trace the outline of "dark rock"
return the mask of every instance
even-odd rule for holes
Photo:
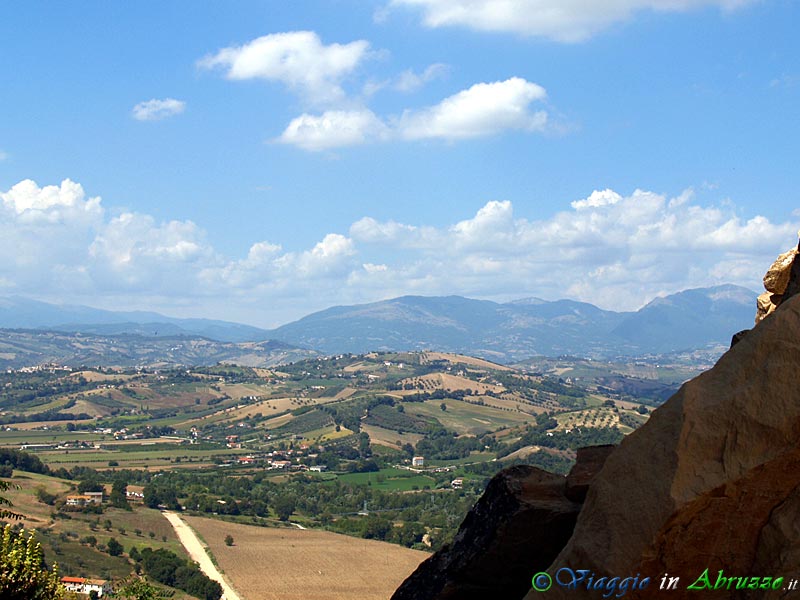
[[[546,568],[558,554],[571,536],[581,505],[566,498],[566,478],[530,466],[514,466],[500,472],[491,480],[482,496],[464,520],[451,546],[443,548],[421,564],[403,583],[392,596],[392,600],[463,600],[493,598],[521,598],[529,588],[532,575]],[[580,477],[582,481],[590,478],[588,471]]]
[[[732,348],[734,346],[743,339],[746,334],[750,331],[750,329],[746,329],[735,333],[732,337],[732,338],[730,346]]]
[[[591,482],[603,466],[607,458],[616,447],[615,445],[598,445],[578,449],[576,463],[567,476],[565,494],[571,501],[583,503]]]

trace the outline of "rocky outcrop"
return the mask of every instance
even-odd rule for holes
[[[581,448],[577,449],[576,463],[567,476],[565,494],[569,499],[575,502],[583,503],[591,483],[597,474],[602,468],[607,458],[617,446],[611,445],[600,445]]]
[[[778,256],[763,278],[764,287],[766,291],[759,296],[757,300],[756,324],[775,311],[782,302],[798,292],[800,288],[800,265],[797,259],[800,243],[797,248],[790,250]]]
[[[722,567],[738,575],[793,575],[800,571],[800,533],[797,518],[800,513],[800,488],[798,478],[800,434],[800,297],[794,295],[721,358],[714,368],[689,382],[651,416],[650,420],[620,443],[591,484],[572,538],[547,571],[552,574],[561,567],[588,569],[602,575],[623,577],[639,573],[660,576],[665,568],[682,577],[682,589],[708,566],[713,574]],[[547,598],[575,598],[575,591],[553,586]],[[729,592],[723,597],[746,597],[743,592]],[[525,598],[532,600],[538,596],[532,590]]]
[[[463,600],[493,598],[520,598],[530,587],[531,576],[549,565],[570,538],[587,489],[614,446],[599,446],[579,450],[576,465],[566,478],[531,466],[516,466],[503,470],[490,481],[483,495],[466,517],[452,543],[425,561],[396,591],[391,600]]]

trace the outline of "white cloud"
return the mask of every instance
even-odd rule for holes
[[[9,154],[6,152],[2,150],[0,150],[0,162],[1,162],[9,158]]]
[[[758,289],[761,276],[778,252],[793,244],[798,222],[773,223],[764,217],[740,218],[734,208],[705,207],[690,203],[691,194],[682,194],[680,202],[655,193],[637,190],[627,197],[608,189],[572,203],[572,210],[560,212],[545,220],[533,221],[516,217],[509,201],[490,201],[472,217],[444,229],[426,228],[425,245],[417,243],[420,227],[365,218],[350,227],[362,257],[369,258],[371,249],[397,248],[404,258],[395,264],[385,262],[388,270],[380,285],[423,293],[458,293],[477,296],[518,297],[530,294],[552,298],[572,297],[618,309],[635,309],[657,294],[729,282]]]
[[[400,119],[399,128],[403,137],[409,139],[437,138],[451,140],[491,135],[508,130],[542,131],[547,123],[547,113],[543,111],[532,112],[529,107],[533,102],[543,100],[547,97],[544,88],[521,78],[516,77],[503,81],[476,84],[471,87],[445,99],[437,105],[420,111],[406,111]]]
[[[368,109],[351,111],[327,111],[320,115],[304,114],[292,120],[277,141],[287,144],[294,145],[309,151],[318,151],[341,147],[357,145],[386,138],[389,134],[389,128],[374,114]]]
[[[113,306],[146,307],[169,311],[171,306],[219,318],[252,320],[266,326],[335,304],[365,302],[402,294],[450,294],[505,299],[534,295],[552,299],[570,297],[617,309],[635,309],[658,294],[728,282],[759,289],[761,276],[777,254],[796,244],[798,214],[778,223],[759,215],[741,216],[741,210],[729,203],[707,206],[698,204],[689,190],[673,198],[640,189],[626,195],[610,190],[596,191],[544,219],[534,220],[518,214],[525,210],[507,200],[489,200],[471,216],[440,227],[364,217],[353,223],[347,233],[331,232],[307,247],[289,251],[274,241],[256,240],[242,257],[226,256],[210,245],[205,231],[190,221],[157,222],[152,216],[127,212],[108,217],[99,197],[88,197],[80,185],[67,179],[59,185],[41,187],[26,179],[0,195],[0,287],[2,291]]]
[[[23,180],[5,192],[0,192],[0,255],[3,259],[0,263],[0,279],[13,283],[14,290],[45,288],[58,282],[63,274],[75,271],[74,284],[79,283],[80,265],[86,265],[88,247],[96,229],[101,225],[104,213],[99,197],[87,198],[82,187],[68,179],[57,185],[39,187],[33,180]]]
[[[403,71],[397,78],[393,85],[394,89],[404,92],[415,92],[427,83],[445,77],[449,71],[449,67],[441,63],[430,64],[420,75],[410,69]]]
[[[547,38],[562,42],[576,42],[584,40],[616,23],[626,21],[639,12],[648,10],[662,12],[680,12],[714,5],[728,11],[752,3],[758,0],[525,0],[391,0],[388,7],[410,7],[422,10],[424,24],[429,27],[461,26],[480,31],[506,32]]]
[[[211,254],[203,240],[203,235],[193,222],[172,221],[157,225],[151,216],[126,212],[108,222],[100,231],[90,247],[90,256],[103,262],[119,272],[127,271],[134,273],[152,267],[163,266],[167,264],[186,264],[209,258]]]
[[[0,193],[4,207],[26,221],[43,221],[54,222],[67,218],[70,214],[83,213],[91,214],[100,212],[100,197],[86,199],[84,191],[81,185],[66,178],[58,187],[53,185],[40,188],[33,180],[23,180],[4,193]]]
[[[165,119],[183,113],[186,107],[186,102],[170,98],[163,99],[153,99],[136,104],[131,111],[134,118],[140,121],[156,121]]]
[[[342,80],[353,72],[368,55],[369,43],[363,39],[345,44],[324,45],[317,34],[311,31],[295,31],[265,35],[240,46],[234,46],[221,49],[215,54],[207,56],[197,63],[202,68],[225,68],[227,78],[234,80],[261,79],[281,82],[304,97],[309,102],[316,105],[328,105],[342,100],[345,95],[341,86]]]
[[[613,190],[607,189],[602,191],[594,191],[588,198],[572,202],[571,205],[574,209],[579,210],[586,208],[595,208],[615,204],[623,198]]]
[[[417,111],[405,111],[400,117],[382,120],[370,110],[338,111],[327,111],[320,115],[304,114],[292,120],[277,141],[312,151],[317,151],[392,139],[416,140],[421,139],[440,139],[448,141],[489,136],[512,130],[533,132],[545,130],[547,123],[547,111],[531,111],[531,103],[546,99],[546,91],[540,85],[515,77],[504,81],[476,84],[443,100],[439,104]]]

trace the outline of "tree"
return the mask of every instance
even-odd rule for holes
[[[447,410],[447,406],[446,403],[442,402],[440,405],[440,408],[443,412]]]
[[[118,508],[122,508],[130,510],[130,507],[127,498],[127,482],[122,477],[118,477],[113,481],[112,490],[109,496],[109,501],[111,505]]]
[[[287,521],[295,510],[296,506],[296,501],[294,497],[290,496],[278,496],[273,503],[273,507],[280,521]]]
[[[133,577],[124,582],[124,584],[120,589],[116,591],[116,597],[128,600],[155,600],[160,597],[158,589],[148,583],[144,577]]]
[[[30,533],[26,538],[24,530],[14,532],[10,524],[3,528],[0,538],[0,596],[5,600],[55,600],[63,598],[64,590],[59,581],[57,565],[54,565],[52,572],[45,570],[41,546]]]
[[[0,519],[15,519],[17,520],[22,518],[22,515],[9,510],[4,508],[0,508]],[[0,480],[0,491],[5,491],[9,490],[12,486],[8,482]],[[4,497],[0,496],[0,506],[13,506],[10,500]]]
[[[123,548],[122,544],[118,542],[115,538],[110,538],[107,545],[108,554],[112,556],[118,556],[122,554]]]
[[[224,541],[227,546],[233,546],[234,542],[234,538],[229,534],[225,537]]]
[[[83,494],[87,492],[101,492],[104,490],[103,486],[100,482],[95,476],[92,476],[80,482],[78,486],[78,493]]]

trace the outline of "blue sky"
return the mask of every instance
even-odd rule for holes
[[[608,308],[635,309],[658,294],[728,281],[759,290],[761,276],[775,255],[794,244],[800,220],[797,203],[800,78],[799,5],[789,0],[461,0],[301,1],[288,2],[39,2],[2,4],[0,18],[0,293],[111,308],[159,310],[173,315],[204,316],[272,326],[331,305],[372,301],[403,294],[456,294],[500,300],[530,296],[582,299]]]

